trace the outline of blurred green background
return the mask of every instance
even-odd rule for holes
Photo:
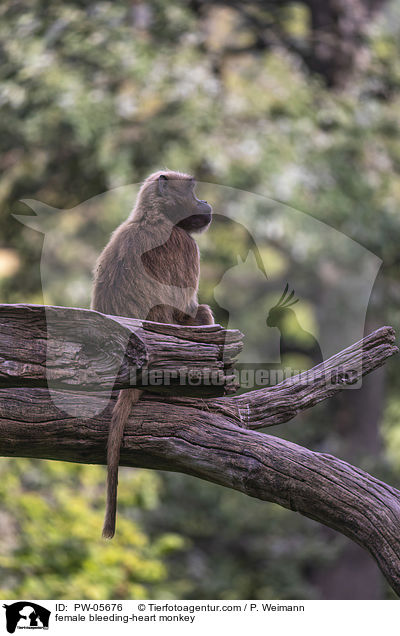
[[[400,130],[400,1],[334,0],[222,2],[200,1],[111,2],[56,0],[5,0],[0,7],[0,302],[43,302],[40,268],[43,234],[18,222],[11,213],[29,214],[21,199],[33,198],[60,209],[72,208],[90,198],[116,187],[136,183],[161,166],[191,172],[201,181],[266,193],[323,221],[369,249],[384,261],[370,299],[365,331],[383,324],[400,324]],[[346,538],[292,512],[185,476],[122,468],[120,477],[118,533],[111,543],[100,540],[104,503],[104,467],[4,458],[0,462],[0,598],[41,598],[358,599],[394,598],[371,557]],[[362,390],[348,391],[273,432],[316,450],[337,455],[400,487],[400,359],[394,359],[363,382]],[[98,221],[94,205],[84,214],[70,213],[61,232],[80,240],[54,243],[49,257],[56,281],[46,302],[82,306],[89,292],[88,266],[126,212],[112,207]],[[221,227],[205,245],[201,299],[213,303],[212,286],[229,259],[235,236]],[[283,288],[290,273],[299,269],[303,257],[290,241],[274,255],[274,289]],[[313,292],[316,307],[323,294],[323,284]],[[214,304],[217,319],[223,322],[227,316]],[[321,320],[316,310],[309,321]]]

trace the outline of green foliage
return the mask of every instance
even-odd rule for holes
[[[41,462],[21,459],[1,461],[0,499],[2,511],[1,522],[3,541],[0,550],[0,598],[91,598],[95,599],[114,598],[155,598],[165,583],[167,576],[164,560],[165,556],[183,547],[183,540],[174,533],[160,533],[151,541],[135,519],[138,510],[150,511],[158,505],[159,480],[154,473],[122,469],[120,478],[118,531],[114,541],[104,541],[100,535],[104,510],[104,491],[105,470],[99,467],[57,462]]]
[[[198,19],[184,2],[160,0],[150,3],[22,0],[2,3],[0,10],[0,302],[43,302],[39,266],[44,235],[20,224],[10,213],[28,213],[22,198],[34,198],[60,209],[72,208],[46,256],[52,275],[48,303],[84,305],[89,295],[91,263],[115,226],[125,217],[126,203],[74,208],[84,201],[117,186],[134,183],[161,166],[194,172],[199,180],[265,194],[304,211],[342,231],[383,258],[384,268],[371,302],[374,321],[399,325],[400,146],[398,119],[400,96],[399,25],[391,13],[371,30],[368,61],[345,92],[330,92],[304,71],[300,61],[278,46],[257,55],[219,56],[221,42],[248,41],[252,34],[239,29],[231,9]],[[101,540],[104,471],[98,467],[2,458],[0,490],[1,507],[0,596],[7,598],[140,598],[144,597],[259,598],[312,598],[319,595],[312,583],[312,570],[337,558],[343,540],[338,537],[328,549],[315,525],[284,510],[180,476],[160,476],[142,471],[121,471],[118,534],[110,544]],[[232,231],[217,223],[211,235],[203,237],[202,297],[212,302],[215,282],[249,244],[238,225]],[[261,245],[275,292],[292,272],[304,266],[293,239],[279,246]],[[316,420],[327,421],[326,411],[316,410],[315,420],[283,430],[293,439],[326,452],[341,451],[335,427],[329,437]],[[397,471],[400,421],[396,387],[399,363],[393,361],[387,389],[389,400],[384,439]],[[307,19],[303,7],[293,3],[282,17],[286,29],[294,38],[303,37]],[[267,215],[245,196],[241,200],[243,217],[264,226]],[[318,330],[318,299],[301,308],[303,328]],[[251,342],[253,322],[250,310],[244,320],[246,334]],[[217,318],[223,322],[227,315],[215,305]],[[308,268],[313,266],[313,245]]]

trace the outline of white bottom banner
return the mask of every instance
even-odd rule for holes
[[[305,633],[309,636],[323,632],[325,636],[350,633],[354,630],[366,636],[374,636],[387,628],[388,634],[398,622],[400,606],[394,601],[246,601],[173,601],[169,600],[133,601],[94,601],[72,600],[58,601],[54,600],[40,601],[21,600],[4,602],[0,614],[0,634],[18,634],[20,630],[46,631],[52,634],[85,634],[108,634],[111,628],[114,633],[163,634],[191,634],[204,636],[204,630],[218,631],[225,629],[243,630],[250,629],[262,630],[261,634],[274,632],[281,635]]]

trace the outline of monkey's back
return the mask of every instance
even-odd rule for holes
[[[188,233],[178,227],[168,228],[162,226],[150,225],[128,220],[115,231],[99,258],[96,265],[92,298],[92,308],[103,313],[164,322],[177,323],[181,322],[181,314],[190,314],[197,302],[197,291],[199,275],[199,252],[196,242]]]

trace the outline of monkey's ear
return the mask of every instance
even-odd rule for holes
[[[167,184],[168,178],[167,176],[163,174],[159,176],[158,181],[158,191],[159,195],[164,196],[167,190]]]

